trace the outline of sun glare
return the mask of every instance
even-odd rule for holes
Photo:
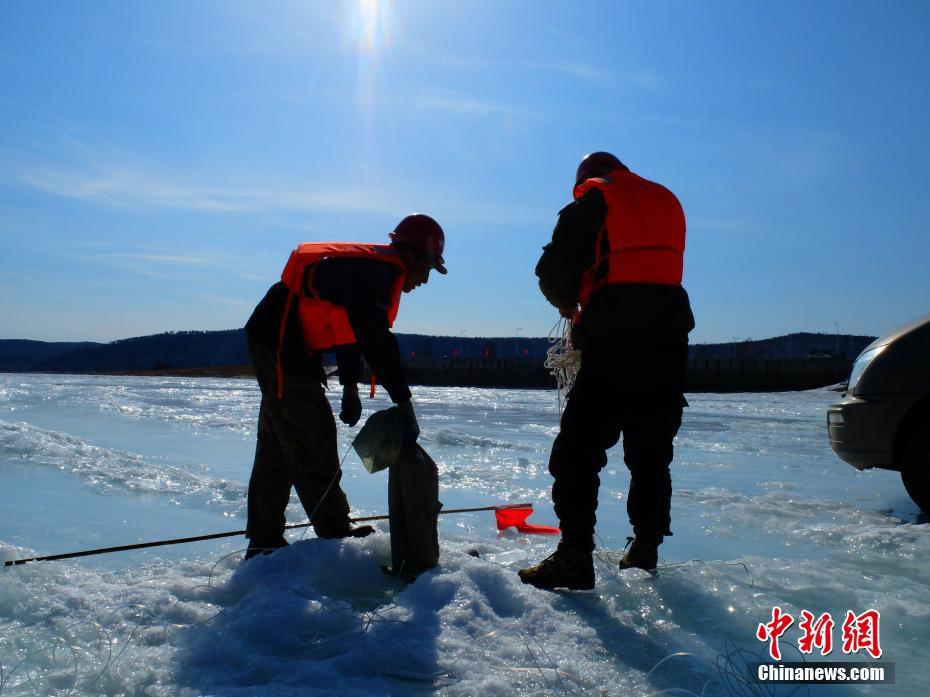
[[[383,78],[381,71],[381,59],[391,42],[391,24],[393,5],[392,0],[357,0],[348,27],[347,39],[355,56],[357,76],[357,93],[362,115],[366,125],[365,130],[366,138],[374,139],[375,105],[378,86]]]
[[[367,55],[373,59],[377,58],[382,49],[389,45],[391,34],[390,24],[392,4],[389,0],[358,0],[350,27],[350,39],[358,52]]]

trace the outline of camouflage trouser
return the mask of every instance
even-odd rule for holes
[[[279,546],[286,522],[285,513],[292,485],[319,536],[333,537],[348,526],[349,508],[346,496],[341,487],[335,421],[331,407],[319,382],[307,377],[286,374],[284,396],[278,400],[275,367],[275,353],[251,342],[249,347],[262,395],[258,426],[256,454],[249,484],[247,534],[253,546]]]

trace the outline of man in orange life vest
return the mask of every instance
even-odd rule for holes
[[[362,537],[374,531],[370,526],[352,527],[347,499],[339,484],[341,476],[334,415],[323,389],[326,379],[321,357],[324,351],[335,351],[342,392],[340,419],[351,427],[358,422],[362,410],[357,388],[362,354],[374,374],[406,415],[406,437],[415,441],[419,431],[396,339],[390,330],[402,295],[427,282],[432,268],[444,275],[444,232],[436,221],[427,215],[415,214],[405,217],[390,235],[391,244],[311,243],[301,244],[291,255],[279,282],[274,285],[255,309],[246,326],[250,353],[262,394],[255,459],[249,485],[247,535],[250,540],[246,558],[284,546],[285,512],[293,486],[319,538]]]
[[[581,351],[581,366],[565,408],[548,466],[554,479],[552,496],[563,534],[555,553],[535,566],[519,571],[522,581],[541,588],[593,589],[594,583],[592,554],[600,471],[607,462],[606,450],[616,444],[623,433],[624,461],[632,474],[627,509],[635,536],[619,568],[637,567],[649,570],[656,568],[659,545],[670,532],[672,442],[681,424],[689,332],[695,326],[688,295],[681,285],[686,222],[679,202],[668,189],[634,174],[611,153],[600,152],[584,157],[577,170],[573,202],[564,208],[536,268],[540,287],[547,300],[573,321],[573,346]]]

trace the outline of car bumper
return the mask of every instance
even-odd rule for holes
[[[875,467],[890,469],[900,469],[894,463],[894,439],[901,416],[901,409],[895,402],[880,398],[864,398],[845,396],[841,401],[833,404],[828,409],[827,417],[830,445],[841,459],[859,470]]]

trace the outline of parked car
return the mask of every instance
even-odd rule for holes
[[[845,461],[860,470],[875,467],[899,471],[908,494],[923,511],[930,513],[930,314],[882,336],[867,347],[855,361],[842,399],[828,408],[827,420],[831,447]]]

